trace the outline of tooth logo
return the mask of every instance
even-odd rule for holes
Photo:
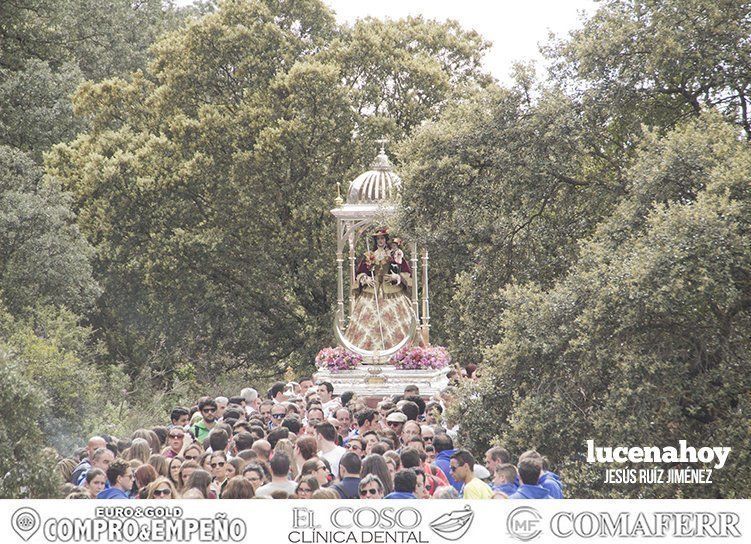
[[[430,523],[430,528],[438,535],[446,540],[455,541],[461,538],[466,534],[470,527],[474,517],[474,513],[469,505],[466,505],[463,510],[452,511],[439,517]]]

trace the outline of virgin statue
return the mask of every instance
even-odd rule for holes
[[[375,351],[386,350],[398,344],[408,335],[412,318],[412,308],[408,293],[412,285],[412,271],[401,248],[401,240],[397,238],[390,241],[388,230],[383,228],[371,234],[375,249],[366,251],[360,260],[357,268],[352,294],[355,298],[354,307],[345,336],[356,346],[364,350]]]

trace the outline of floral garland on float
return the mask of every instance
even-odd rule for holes
[[[351,353],[344,348],[340,346],[333,348],[324,348],[316,355],[315,362],[319,369],[326,369],[332,373],[351,370],[355,369],[358,365],[362,363],[363,359],[360,355]]]
[[[389,363],[399,370],[416,370],[439,369],[447,367],[451,364],[451,357],[446,348],[441,346],[434,346],[426,347],[415,346],[403,348],[389,358]]]

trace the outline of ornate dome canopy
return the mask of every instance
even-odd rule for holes
[[[402,181],[400,177],[393,172],[393,166],[382,147],[380,152],[371,165],[371,169],[357,177],[350,185],[346,201],[347,205],[377,204],[396,201],[401,191]]]

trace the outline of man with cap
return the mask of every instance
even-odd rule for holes
[[[387,426],[395,432],[399,436],[401,435],[404,425],[408,419],[406,415],[399,411],[394,411],[389,414],[386,418],[386,422]]]

